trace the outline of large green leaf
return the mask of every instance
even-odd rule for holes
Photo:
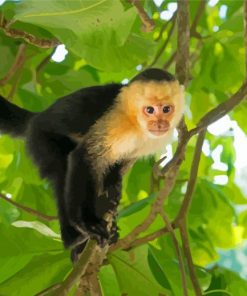
[[[61,281],[71,268],[71,264],[68,257],[68,254],[64,253],[58,254],[45,254],[40,256],[36,256],[26,265],[20,270],[12,277],[0,284],[0,295],[26,296],[31,296],[36,294],[40,291],[56,283]],[[14,263],[12,261],[12,268]],[[11,268],[11,266],[9,266],[9,271]]]
[[[99,69],[113,71],[117,72],[121,70],[135,66],[145,61],[152,53],[152,42],[136,34],[129,34],[136,18],[136,13],[133,7],[125,11],[120,1],[112,0],[89,0],[83,1],[75,0],[71,1],[65,0],[54,0],[48,1],[27,0],[21,2],[16,8],[16,13],[14,18],[23,22],[37,25],[45,29],[53,34],[72,51],[78,55],[86,59],[88,63]]]
[[[57,241],[52,238],[45,236],[41,234],[37,231],[33,229],[23,228],[17,228],[13,226],[8,226],[4,224],[0,224],[0,235],[1,239],[0,248],[1,255],[0,260],[0,283],[6,280],[13,275],[18,271],[24,267],[33,257],[33,256],[40,255],[44,253],[55,253],[62,252],[63,248],[61,242]]]
[[[171,295],[170,291],[161,286],[154,278],[148,264],[148,246],[144,246],[136,249],[128,253],[123,251],[118,251],[111,254],[108,257],[110,264],[112,265],[116,275],[119,285],[122,294],[126,294],[130,296],[143,295],[143,296],[158,295]]]

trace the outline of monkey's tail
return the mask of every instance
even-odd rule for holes
[[[9,134],[16,137],[24,137],[30,119],[36,114],[21,108],[9,102],[0,95],[0,132]]]

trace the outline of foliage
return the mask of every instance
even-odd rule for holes
[[[155,66],[175,72],[175,61],[172,57],[176,50],[176,30],[169,36],[175,17],[166,22],[159,17],[174,2],[167,0],[158,7],[150,0],[142,1],[146,11],[156,23],[153,32],[143,32],[141,20],[135,8],[128,1],[112,0],[96,0],[84,1],[52,0],[46,1],[24,0],[20,1],[7,1],[0,9],[0,93],[20,106],[35,111],[43,110],[58,98],[86,86],[111,82],[130,78],[138,72],[137,66],[148,67],[155,61]],[[31,296],[63,280],[73,267],[69,258],[69,252],[64,250],[59,235],[58,220],[46,218],[57,216],[51,186],[39,178],[37,171],[26,154],[22,140],[13,140],[6,136],[0,136],[0,197],[10,195],[17,206],[0,198],[0,295]],[[247,238],[247,212],[238,209],[247,204],[247,198],[235,182],[235,151],[233,146],[234,134],[230,131],[217,137],[207,132],[206,139],[210,146],[209,155],[202,154],[196,187],[187,220],[192,256],[200,286],[206,295],[222,295],[245,296],[247,288],[247,282],[237,274],[217,265],[220,249],[226,250],[238,247]],[[188,127],[193,128],[204,114],[231,96],[241,85],[245,76],[244,60],[245,56],[243,33],[243,1],[219,0],[216,6],[206,4],[190,40],[190,81],[186,91],[186,122]],[[167,295],[178,296],[183,295],[179,264],[174,247],[171,233],[161,235],[130,250],[117,250],[109,253],[107,263],[100,270],[99,277],[103,295]],[[163,181],[154,186],[151,173],[154,160],[145,159],[138,162],[125,177],[118,221],[122,239],[146,218],[155,200],[159,186],[164,186]],[[193,138],[187,147],[186,156],[173,189],[163,208],[171,221],[175,218],[183,201],[196,143]],[[64,61],[58,63],[50,59],[54,48],[42,48],[26,42],[21,38],[15,39],[13,31],[8,35],[2,20],[10,21],[9,27],[34,36],[38,40],[58,40],[66,46],[68,53]],[[229,114],[230,118],[237,121],[243,131],[247,133],[246,118],[246,101]],[[227,167],[226,171],[211,168],[214,161],[212,152],[220,144],[223,148],[220,158]],[[148,229],[142,232],[142,237],[164,228],[164,221],[158,216]],[[190,17],[193,24],[201,1],[190,1]],[[218,174],[229,177],[226,185],[215,184],[215,178]],[[194,295],[187,264],[185,269],[189,295]],[[26,44],[24,48],[24,58],[15,66],[15,61],[22,44]],[[27,210],[19,209],[18,204],[45,215],[38,216]],[[175,229],[175,235],[181,249],[182,243],[179,234]],[[228,10],[225,16],[219,16],[223,6]],[[9,73],[14,64],[14,73]]]

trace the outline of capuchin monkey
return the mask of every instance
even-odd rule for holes
[[[121,181],[123,173],[139,158],[153,154],[159,151],[171,142],[172,135],[183,114],[184,108],[184,89],[171,74],[162,70],[152,68],[144,71],[133,78],[128,85],[124,85],[115,83],[102,86],[95,86],[81,89],[58,100],[47,109],[39,113],[34,113],[18,107],[0,96],[0,132],[24,138],[26,142],[27,150],[38,167],[42,177],[48,179],[54,187],[56,198],[62,238],[65,247],[75,248],[84,244],[89,239],[94,239],[100,244],[116,242],[118,236],[115,218],[121,192]],[[105,220],[106,213],[113,213],[114,220],[109,230],[109,225]]]

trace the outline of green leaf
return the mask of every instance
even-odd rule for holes
[[[13,222],[12,225],[18,228],[27,228],[34,229],[43,235],[49,237],[60,240],[60,234],[55,233],[55,232],[44,224],[38,221],[33,221],[31,222],[27,221],[23,221],[20,220]]]
[[[170,291],[164,288],[156,281],[151,272],[148,263],[148,246],[144,246],[136,249],[130,252],[118,251],[113,253],[108,256],[109,261],[113,268],[117,277],[121,293],[123,294],[125,293],[130,296],[143,295],[171,295]]]
[[[110,265],[106,265],[108,266],[104,266],[100,269],[99,276],[101,287],[103,291],[104,295],[111,296],[119,295],[121,294],[119,286],[116,275],[112,266]]]
[[[0,284],[0,294],[2,295],[25,296],[30,295],[34,295],[52,285],[62,281],[65,276],[72,267],[68,257],[68,253],[61,253],[59,254],[45,254],[40,256],[36,256],[26,265],[20,270],[12,277]]]
[[[125,178],[125,180],[123,188],[123,192],[124,198],[126,198],[130,201],[134,201],[138,200],[138,197],[140,193],[142,196],[142,192],[146,192],[147,196],[150,191],[150,184],[152,168],[152,163],[148,160],[139,160],[139,161],[135,163],[135,164],[131,170]]]
[[[37,255],[41,255],[44,253],[54,253],[63,252],[62,243],[41,234],[35,230],[26,228],[17,228],[13,226],[8,226],[4,224],[0,224],[0,235],[1,239],[0,250],[1,255],[0,260],[0,282],[6,281],[9,277],[13,276],[16,272],[22,268],[31,260],[33,256]]]
[[[237,274],[236,273],[223,268],[217,267],[216,267],[211,271],[212,273],[212,280],[210,286],[206,292],[205,291],[205,295],[220,296],[230,295],[231,296],[243,296],[246,294],[247,286],[247,281],[243,279]]]
[[[17,6],[14,18],[23,22],[37,25],[45,29],[53,34],[70,50],[79,56],[84,58],[89,64],[99,69],[117,72],[125,68],[131,68],[147,60],[153,51],[152,46],[152,42],[136,34],[130,33],[136,17],[136,12],[134,7],[124,10],[120,1],[110,0],[106,0],[82,1],[76,0],[72,2],[67,0],[52,0],[48,2],[33,0],[23,1]]]

